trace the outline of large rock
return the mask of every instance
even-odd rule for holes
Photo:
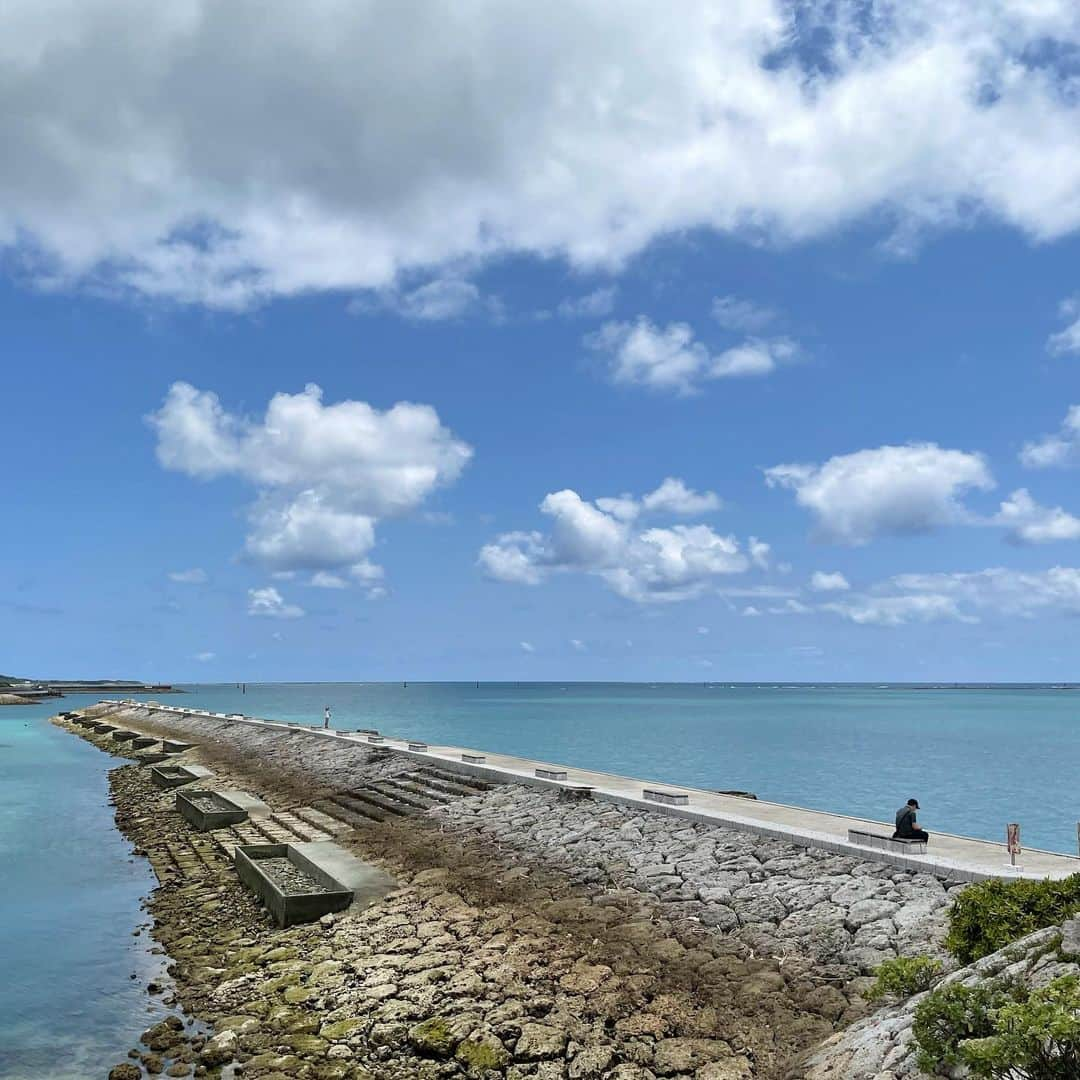
[[[562,1055],[568,1042],[566,1032],[546,1024],[536,1023],[522,1024],[520,1037],[515,1047],[515,1056],[521,1060],[533,1061],[558,1057]]]
[[[199,1055],[200,1063],[210,1067],[223,1065],[233,1060],[238,1049],[239,1042],[237,1033],[231,1029],[218,1033],[208,1040]]]

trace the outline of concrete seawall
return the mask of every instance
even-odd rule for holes
[[[685,807],[642,799],[640,782],[459,748],[408,749],[408,743],[154,705],[106,703],[88,711],[124,728],[198,744],[181,759],[212,768],[218,787],[252,790],[271,806],[271,816],[197,838],[138,769],[114,772],[119,822],[151,860],[163,885],[152,904],[160,939],[174,957],[179,995],[202,1020],[242,1032],[233,1049],[248,1075],[391,1077],[478,1076],[709,1080],[802,1076],[801,1056],[867,1012],[861,994],[875,965],[896,954],[938,953],[950,897],[978,868],[894,865],[873,850],[834,850],[828,833],[800,836],[771,815],[789,809],[689,791]],[[262,928],[223,857],[237,842],[307,840],[328,835],[394,876],[401,888],[363,914],[348,913],[323,927]],[[267,1054],[288,1036],[288,1069]],[[64,726],[117,753],[119,746],[64,722]],[[246,942],[237,961],[234,924],[240,921]],[[565,781],[536,777],[536,769],[568,773]],[[447,1037],[441,1050],[426,1039],[433,1029]],[[292,1025],[312,1037],[305,1043],[282,1030]]]

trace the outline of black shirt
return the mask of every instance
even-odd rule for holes
[[[896,830],[896,834],[901,837],[911,836],[916,826],[916,808],[909,806],[904,806],[895,814]]]

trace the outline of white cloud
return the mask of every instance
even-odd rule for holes
[[[1047,350],[1053,355],[1075,355],[1080,354],[1080,297],[1072,297],[1062,302],[1059,309],[1061,316],[1070,322],[1060,331],[1053,334],[1047,340]]]
[[[501,319],[504,313],[502,302],[496,297],[484,297],[476,285],[464,278],[450,275],[436,278],[411,288],[391,287],[358,296],[346,306],[350,314],[361,315],[382,310],[388,310],[408,320],[423,322],[450,321],[477,314],[485,314],[495,319]]]
[[[570,639],[570,643],[573,649],[580,652],[588,650],[586,645],[581,639]]]
[[[678,601],[700,594],[714,578],[744,572],[769,549],[761,542],[752,539],[748,556],[734,537],[720,535],[704,524],[642,528],[635,520],[644,501],[625,496],[588,503],[571,489],[548,494],[539,509],[553,521],[548,535],[536,531],[504,533],[481,549],[478,562],[487,575],[496,580],[536,586],[555,572],[578,572],[598,576],[617,594],[638,602]],[[677,499],[672,485],[658,505],[677,507],[714,505],[673,480],[670,485],[679,484]]]
[[[810,588],[816,592],[833,591],[846,591],[850,589],[850,584],[842,573],[836,572],[815,571],[812,575],[810,581]]]
[[[699,635],[706,636],[710,634],[710,628],[705,626],[697,626],[696,631]]]
[[[520,647],[524,652],[529,653],[535,653],[535,647],[529,642],[524,640],[519,642]]]
[[[693,515],[712,512],[720,509],[723,501],[713,492],[709,491],[698,493],[687,487],[681,479],[668,477],[652,492],[642,497],[641,504],[642,511],[656,513],[671,513],[681,515]]]
[[[771,309],[756,305],[751,302],[732,295],[713,298],[711,311],[714,319],[725,329],[736,332],[759,333],[777,318],[776,312]]]
[[[764,569],[768,568],[771,546],[767,543],[755,537],[751,536],[748,541],[748,552],[753,563],[759,568]]]
[[[345,579],[337,575],[324,571],[318,571],[312,575],[309,584],[314,587],[330,589],[345,589],[349,587],[349,582]]]
[[[924,594],[914,595],[873,597],[867,596],[822,605],[822,610],[834,613],[857,624],[893,627],[915,622],[924,623],[942,621],[978,622],[977,618],[961,613],[954,598],[942,595]]]
[[[1021,488],[1011,494],[1008,499],[1002,502],[994,521],[1007,527],[1013,540],[1026,544],[1037,544],[1080,539],[1080,519],[1059,507],[1045,507],[1037,503],[1026,489]]]
[[[745,617],[757,617],[762,615],[762,612],[757,608],[751,605],[750,605],[743,608],[741,615]]]
[[[1064,0],[1003,4],[940,4],[920,0],[875,11],[869,30],[863,3],[791,6],[776,0],[721,6],[702,0],[676,4],[659,25],[653,4],[571,0],[542,12],[522,1],[425,8],[423,18],[395,3],[278,5],[189,3],[147,5],[125,0],[75,4],[11,0],[6,9],[0,139],[8,149],[0,175],[0,238],[53,285],[88,277],[147,295],[236,307],[274,295],[387,286],[402,271],[518,252],[566,257],[579,267],[614,266],[660,236],[704,227],[758,239],[800,239],[870,217],[896,222],[901,238],[983,216],[1043,239],[1066,235],[1080,223],[1080,151],[1068,61],[1080,38],[1074,3]]]
[[[248,614],[254,616],[290,619],[300,617],[305,614],[304,610],[296,605],[287,603],[277,589],[272,586],[261,588],[248,589]]]
[[[703,381],[720,378],[765,375],[774,370],[778,363],[796,356],[797,346],[787,339],[752,339],[714,355],[696,339],[692,328],[686,323],[672,323],[662,329],[641,315],[634,323],[609,322],[585,339],[589,346],[610,356],[609,375],[613,383],[645,386],[650,389],[685,395],[696,393]]]
[[[377,519],[416,510],[436,488],[456,481],[473,450],[442,426],[434,408],[404,401],[382,412],[359,400],[323,405],[321,388],[310,384],[299,394],[276,393],[260,422],[226,412],[216,395],[178,381],[170,389],[161,408],[148,418],[157,433],[157,457],[162,467],[202,479],[234,474],[252,483],[260,495],[249,511],[250,530],[244,547],[249,557],[279,575],[298,570],[341,572],[356,566],[370,566],[366,558],[374,545]]]
[[[1041,468],[1071,464],[1080,460],[1080,405],[1072,405],[1067,411],[1059,433],[1045,436],[1038,440],[1026,443],[1021,450],[1020,457],[1021,463],[1030,468]]]
[[[969,518],[958,497],[969,489],[989,489],[995,484],[982,455],[941,448],[932,443],[881,447],[833,457],[821,465],[791,464],[777,466],[764,471],[769,485],[793,489],[798,503],[813,513],[823,538],[846,544],[864,544],[878,535],[919,533]]]
[[[610,314],[613,309],[617,290],[615,286],[608,286],[599,288],[587,294],[574,298],[565,299],[558,304],[557,313],[563,319],[586,318],[600,318]]]
[[[974,572],[899,575],[890,580],[889,587],[911,593],[935,593],[963,600],[972,606],[1014,616],[1029,617],[1043,613],[1080,614],[1080,568],[1058,566],[1042,571],[1021,571],[998,567]]]
[[[216,657],[216,653],[209,651],[203,651],[194,655],[193,659],[203,663],[213,661]]]
[[[208,580],[208,576],[205,570],[201,568],[193,568],[185,570],[168,572],[168,576],[171,581],[183,584],[203,584]]]

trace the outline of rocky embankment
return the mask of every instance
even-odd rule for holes
[[[284,930],[275,929],[236,878],[227,855],[233,845],[252,838],[246,826],[198,835],[173,810],[174,794],[153,788],[147,770],[131,764],[111,774],[118,825],[150,860],[162,882],[149,902],[156,938],[171,958],[176,994],[188,1012],[213,1026],[212,1039],[183,1044],[175,1067],[214,1073],[224,1065],[252,1077],[418,1078],[451,1076],[631,1080],[736,1080],[803,1076],[802,1055],[867,1013],[861,998],[870,968],[889,955],[938,951],[951,884],[923,875],[628,807],[561,798],[558,794],[515,785],[418,787],[412,761],[386,750],[328,742],[310,734],[137,709],[116,711],[114,723],[199,744],[182,758],[212,767],[217,787],[245,787],[276,811],[259,840],[329,836],[395,877],[399,888],[371,907]],[[408,812],[361,817],[356,808],[380,804],[376,792],[401,790]],[[104,739],[64,725],[114,751]]]

